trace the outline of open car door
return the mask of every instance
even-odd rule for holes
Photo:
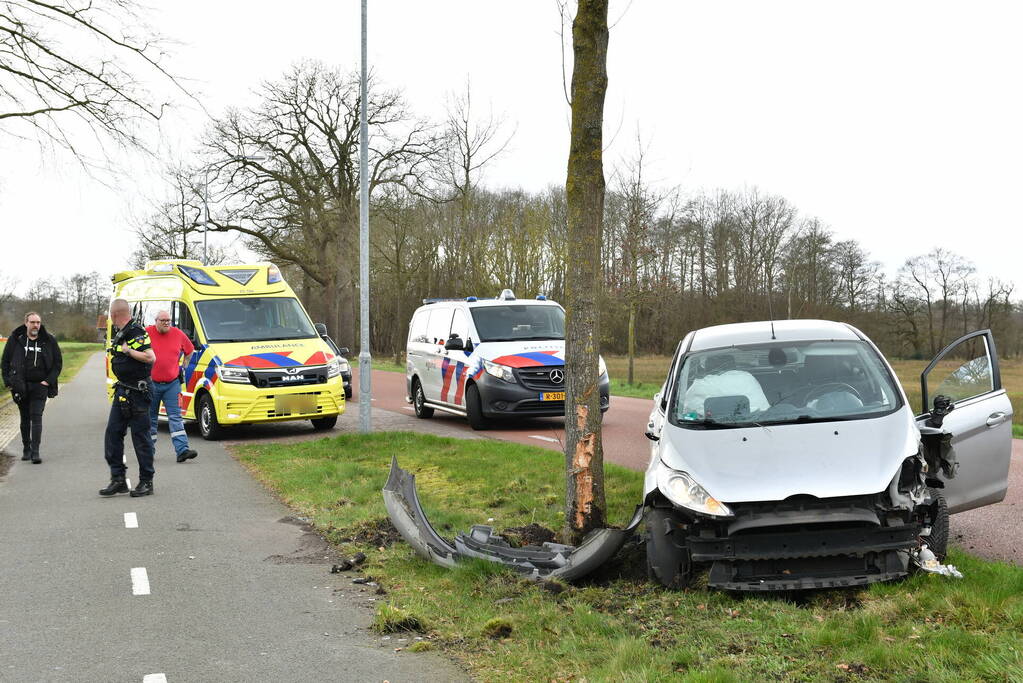
[[[1007,488],[1012,445],[1012,406],[1001,384],[997,355],[991,331],[981,330],[966,335],[951,343],[936,356],[921,374],[922,412],[916,419],[926,446],[947,450],[950,475],[945,471],[943,493],[951,513],[958,512],[998,502],[1004,499]],[[942,419],[932,403],[937,396],[947,397],[951,402],[951,409]]]

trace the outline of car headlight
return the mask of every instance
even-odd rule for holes
[[[491,375],[507,382],[514,383],[515,379],[514,373],[511,367],[485,360],[483,360],[484,367],[487,373]]]
[[[351,372],[350,364],[348,360],[342,357],[337,358],[340,373]]]
[[[715,499],[693,479],[687,473],[662,467],[658,475],[658,488],[673,504],[701,513],[718,517],[729,517],[734,515],[726,505]]]
[[[328,361],[327,365],[328,373],[328,379],[339,376],[342,371],[342,367],[341,362],[339,358],[335,357]]]
[[[605,362],[602,356],[598,356],[598,378],[606,374],[607,370]]]
[[[228,367],[223,365],[216,365],[216,371],[220,380],[229,383],[250,384],[249,371],[245,368]]]

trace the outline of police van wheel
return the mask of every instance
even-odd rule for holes
[[[328,430],[334,428],[338,420],[338,415],[329,416],[329,417],[315,418],[310,420],[314,429],[319,431],[322,430]]]
[[[207,394],[203,394],[200,399],[198,420],[201,434],[205,440],[218,440],[224,436],[224,429],[219,423],[212,398]]]
[[[413,381],[413,404],[416,417],[422,419],[431,418],[434,414],[434,409],[426,405],[424,392],[418,378]]]
[[[471,384],[467,389],[465,393],[465,401],[466,411],[469,423],[473,430],[485,430],[489,428],[491,422],[482,414],[482,406],[478,388],[475,384]]]

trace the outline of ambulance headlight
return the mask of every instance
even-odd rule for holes
[[[249,373],[248,369],[244,368],[226,367],[228,366],[219,365],[215,367],[220,380],[229,383],[249,384]]]
[[[348,363],[336,357],[327,362],[328,378],[336,377],[340,375],[343,369],[348,370]]]
[[[498,378],[510,383],[515,383],[515,377],[511,367],[485,360],[483,360],[484,367],[487,373]]]
[[[664,496],[675,505],[708,515],[719,517],[730,517],[734,514],[727,506],[710,496],[708,492],[689,475],[684,472],[670,469],[662,466],[657,477],[658,488]]]

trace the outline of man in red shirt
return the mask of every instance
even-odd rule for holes
[[[194,352],[193,344],[181,330],[171,326],[171,317],[168,311],[158,311],[154,324],[146,328],[156,357],[151,374],[154,387],[150,408],[151,434],[155,445],[158,421],[159,405],[164,402],[169,423],[170,434],[178,464],[197,457],[198,453],[189,447],[188,439],[180,413],[179,396],[181,390],[180,375],[180,361],[183,354],[186,358]]]

